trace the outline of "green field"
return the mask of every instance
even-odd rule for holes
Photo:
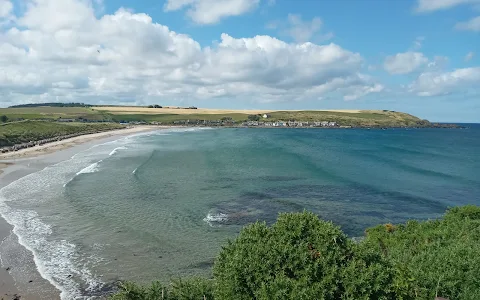
[[[94,110],[90,108],[72,107],[33,107],[29,108],[0,108],[0,116],[5,115],[10,121],[21,120],[23,119],[28,120],[37,120],[41,119],[48,120],[55,120],[60,118],[65,119],[77,119],[81,118],[89,120],[110,120],[111,118],[110,114],[100,111]]]
[[[319,111],[277,111],[271,113],[268,119],[261,119],[261,121],[272,122],[281,120],[286,121],[292,120],[299,121],[307,121],[311,122],[318,121],[328,121],[337,122],[340,126],[369,127],[397,127],[422,126],[429,125],[429,122],[407,114],[395,112],[367,111],[359,113],[350,113]],[[116,114],[112,115],[112,119],[116,121],[133,121],[160,122],[163,124],[170,124],[175,121],[192,120],[206,120],[208,121],[219,120],[226,117],[231,118],[237,122],[248,121],[248,114],[234,114],[228,113],[226,114],[191,114],[187,115],[183,114]]]
[[[238,123],[248,120],[249,111],[228,111],[201,109],[197,111],[165,109],[151,110],[138,107],[136,112],[133,107],[116,107],[110,111],[104,106],[101,110],[92,108],[76,107],[30,107],[26,108],[6,108],[0,109],[0,116],[6,116],[9,122],[21,120],[37,120],[82,119],[92,121],[112,121],[116,122],[127,121],[160,122],[164,124],[172,124],[176,121],[197,120],[215,121],[224,118],[230,118]],[[341,126],[366,127],[416,127],[431,126],[429,122],[405,113],[383,110],[367,110],[354,112],[308,110],[304,111],[272,111],[267,119],[260,118],[261,121],[301,121],[306,122],[323,121],[336,122]]]
[[[16,144],[27,143],[31,141],[35,141],[63,136],[73,134],[82,134],[93,133],[123,128],[125,127],[121,125],[113,123],[62,123],[47,121],[38,121],[26,120],[28,121],[8,123],[0,125],[0,147],[12,146]]]

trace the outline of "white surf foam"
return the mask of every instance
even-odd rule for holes
[[[35,204],[40,205],[53,195],[56,184],[61,184],[66,172],[74,163],[68,161],[53,167],[48,167],[38,172],[26,176],[14,182],[0,190],[0,213],[5,220],[13,226],[13,232],[18,238],[19,243],[33,254],[35,264],[42,277],[46,279],[60,291],[62,300],[79,299],[85,300],[89,298],[81,295],[81,288],[88,290],[97,290],[103,286],[102,282],[93,275],[84,263],[74,244],[62,239],[54,239],[52,227],[44,222],[37,212],[31,210],[16,208],[19,202],[26,205]]]
[[[109,155],[109,156],[113,156],[114,155],[120,150],[125,150],[129,148],[122,146],[120,147],[118,147],[111,151]]]
[[[51,226],[44,222],[37,212],[25,208],[47,205],[50,199],[54,199],[62,189],[60,188],[67,178],[71,176],[72,170],[81,169],[74,177],[83,174],[92,173],[98,171],[98,167],[101,160],[84,167],[92,159],[87,156],[60,162],[28,175],[13,182],[0,190],[0,213],[5,220],[14,227],[13,232],[18,238],[19,243],[33,254],[35,264],[41,276],[47,280],[60,291],[62,300],[73,299],[86,300],[91,298],[81,295],[81,290],[94,291],[99,289],[105,284],[91,273],[86,263],[91,263],[102,259],[90,257],[87,259],[81,256],[74,244],[62,239],[56,239]]]
[[[100,163],[104,160],[101,160],[97,162],[92,164],[87,167],[76,173],[76,175],[84,174],[93,173],[97,172],[99,169],[99,163]]]
[[[209,225],[213,227],[215,224],[222,223],[228,221],[228,215],[223,213],[208,213],[206,217],[202,220],[208,223]]]

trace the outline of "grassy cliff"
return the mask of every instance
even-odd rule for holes
[[[0,116],[4,116],[8,121],[29,120],[49,120],[70,119],[94,121],[132,122],[136,121],[149,122],[157,122],[167,125],[178,121],[195,120],[216,121],[224,119],[230,119],[238,123],[248,120],[253,115],[266,122],[282,121],[319,122],[325,121],[334,122],[341,126],[364,127],[433,127],[430,122],[405,113],[385,110],[295,110],[278,111],[246,110],[195,109],[157,108],[112,106],[106,107],[28,107],[0,109]],[[263,114],[268,114],[268,118],[264,119]]]

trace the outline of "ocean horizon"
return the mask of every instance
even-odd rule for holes
[[[233,239],[243,226],[256,221],[274,222],[280,212],[312,211],[321,218],[333,222],[351,237],[362,236],[366,228],[379,224],[404,222],[410,219],[424,220],[440,217],[448,207],[470,204],[480,205],[480,180],[476,171],[480,166],[480,124],[463,124],[468,129],[393,129],[383,130],[349,129],[324,130],[320,129],[174,128],[142,133],[95,145],[73,155],[69,158],[21,178],[0,190],[0,213],[13,227],[19,243],[34,255],[36,270],[60,291],[62,299],[99,299],[117,280],[130,280],[143,283],[158,279],[165,282],[175,277],[197,275],[210,276],[214,258],[228,239]],[[14,266],[21,263],[7,241],[2,242],[2,263]],[[29,277],[26,266],[13,275]],[[32,284],[25,289],[36,288]]]

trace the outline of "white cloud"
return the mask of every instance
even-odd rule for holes
[[[455,28],[459,30],[466,30],[480,32],[480,16],[478,16],[476,17],[464,22],[460,22],[456,24]]]
[[[310,22],[303,21],[300,15],[290,14],[288,16],[289,29],[286,29],[286,33],[293,38],[296,42],[303,42],[310,41],[312,37],[315,33],[319,32],[322,26],[322,20],[317,17],[313,18]]]
[[[0,19],[3,18],[9,17],[13,9],[13,4],[8,0],[0,0]]]
[[[306,99],[318,99],[329,94],[348,99],[352,99],[380,91],[381,87],[374,79],[360,73],[363,63],[362,57],[335,44],[319,45],[311,43],[288,43],[269,36],[257,36],[249,38],[235,38],[225,33],[221,35],[221,41],[209,47],[203,47],[189,36],[171,31],[168,27],[153,22],[148,15],[120,9],[115,14],[96,17],[92,3],[85,0],[38,0],[30,3],[26,11],[11,28],[0,32],[0,89],[2,105],[30,102],[63,101],[78,101],[90,103],[153,103],[165,99],[169,102],[194,101],[205,99],[220,98],[229,101],[298,101]]]
[[[420,36],[416,38],[412,47],[413,50],[418,50],[423,47],[423,42],[425,39],[425,37],[421,36]]]
[[[287,36],[291,38],[295,41],[300,43],[305,42],[312,41],[312,39],[319,40],[327,40],[333,38],[333,33],[329,33],[322,35],[319,34],[323,26],[323,23],[320,17],[315,17],[310,21],[304,21],[301,15],[297,14],[289,14],[286,21],[274,21],[267,24],[266,27],[269,29],[279,29],[281,34],[284,36]]]
[[[414,52],[408,51],[410,52],[399,53],[395,55],[386,57],[384,64],[384,69],[391,74],[407,74],[413,72],[422,66],[428,63],[428,58],[423,55],[423,53],[418,52]]]
[[[465,61],[466,62],[470,62],[468,61],[472,60],[475,55],[475,53],[471,51],[472,52],[467,53],[467,54],[464,59]]]
[[[478,0],[418,0],[416,8],[417,13],[418,12],[431,12],[439,10],[444,10],[458,6],[464,4],[470,4],[477,3],[480,1]]]
[[[168,11],[176,11],[188,7],[187,16],[195,23],[204,25],[217,23],[222,19],[228,17],[241,15],[253,10],[258,6],[260,0],[167,0],[163,10]]]
[[[372,86],[364,86],[354,87],[349,94],[344,95],[344,100],[351,101],[351,100],[355,100],[371,93],[376,93],[380,92],[384,90],[384,86],[380,84],[376,84]]]
[[[418,95],[419,96],[435,96],[449,94],[456,91],[461,91],[467,89],[480,82],[480,66],[475,68],[469,68],[457,69],[451,72],[430,72],[422,73],[409,87],[409,91]]]

